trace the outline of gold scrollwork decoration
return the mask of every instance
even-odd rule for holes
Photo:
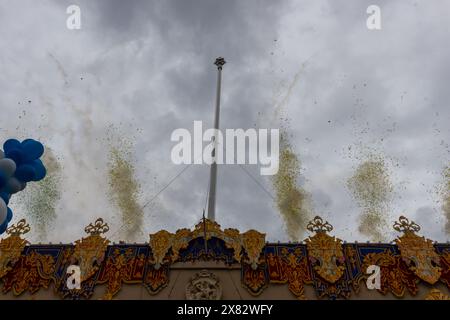
[[[314,219],[307,224],[307,230],[311,231],[309,232],[322,233],[330,232],[333,230],[333,226],[326,221],[324,223],[322,218],[318,216],[317,215]]]
[[[31,229],[29,225],[26,221],[25,219],[21,219],[17,224],[14,224],[6,230],[6,232],[8,235],[15,236],[19,236],[28,233]]]
[[[94,235],[98,235],[103,234],[109,231],[109,227],[107,223],[106,224],[102,218],[98,218],[94,223],[95,224],[91,223],[89,225],[85,227],[85,231],[87,234]]]
[[[413,221],[409,221],[409,219],[404,216],[400,216],[399,219],[399,221],[396,221],[393,226],[394,230],[401,232],[407,233],[408,232],[417,232],[421,229],[419,225]]]
[[[178,259],[180,250],[187,247],[189,242],[194,239],[202,237],[208,240],[214,237],[223,240],[227,248],[233,249],[234,253],[234,257],[236,261],[241,262],[243,249],[247,253],[246,258],[253,269],[257,268],[262,250],[265,244],[265,234],[257,232],[256,230],[250,230],[242,234],[236,229],[228,229],[222,230],[220,226],[217,222],[208,219],[204,219],[196,225],[192,231],[188,229],[180,229],[174,234],[162,229],[156,233],[150,235],[150,245],[153,255],[151,260],[157,270],[163,263],[169,261],[174,262]]]
[[[171,260],[175,261],[178,257],[178,253],[180,249],[187,246],[187,242],[183,240],[190,232],[188,229],[179,229],[175,235],[165,230],[161,230],[154,234],[150,234],[150,246],[152,250],[153,256],[150,260],[151,263],[155,265],[155,269],[158,270],[168,260],[165,260],[167,254],[172,247],[172,253]]]
[[[23,250],[28,243],[28,241],[21,238],[21,235],[28,233],[30,230],[29,224],[27,224],[25,219],[21,219],[17,224],[14,224],[8,228],[6,232],[10,237],[5,238],[0,241],[0,278],[6,275],[14,266],[20,257]]]
[[[448,301],[450,300],[450,296],[449,296],[445,294],[439,290],[435,288],[432,288],[428,293],[426,297],[425,296],[425,300],[443,300]]]
[[[398,220],[393,226],[396,231],[403,232],[402,236],[398,237],[395,241],[400,251],[402,257],[409,269],[415,273],[418,277],[429,284],[433,284],[437,282],[441,276],[440,257],[436,252],[432,240],[421,237],[416,234],[420,229],[420,226],[413,221],[409,221],[406,217],[402,216]]]
[[[4,294],[11,290],[15,296],[20,296],[23,292],[28,291],[33,294],[41,288],[49,288],[52,281],[52,277],[55,271],[55,261],[53,257],[49,255],[43,255],[33,251],[26,255],[21,255],[15,266],[3,279],[3,286],[2,290]]]
[[[326,234],[334,228],[326,221],[324,223],[322,218],[316,216],[312,221],[307,224],[307,229],[312,232],[316,232],[315,235],[311,236],[306,240],[307,250],[314,269],[320,277],[329,282],[334,283],[341,278],[344,272],[345,268],[343,264],[344,260],[344,256],[342,246],[342,241],[336,237]]]
[[[366,255],[365,254],[361,270],[366,270],[371,265],[376,265],[380,267],[380,288],[376,290],[385,295],[390,292],[397,297],[403,297],[407,289],[412,296],[417,294],[419,288],[418,285],[418,280],[414,273],[406,267],[400,256],[396,255],[390,250],[386,250],[382,252],[373,252]],[[365,279],[368,277],[364,277],[360,279]]]
[[[252,229],[240,235],[241,244],[244,249],[247,253],[248,260],[253,270],[256,270],[259,263],[259,258],[262,251],[265,245],[265,234],[264,234]]]
[[[80,267],[81,275],[81,281],[85,281],[95,274],[104,259],[107,246],[110,241],[103,237],[102,234],[107,232],[109,228],[108,224],[104,222],[102,218],[98,218],[93,224],[91,223],[85,228],[85,232],[89,234],[88,236],[76,241],[72,258],[77,261]]]

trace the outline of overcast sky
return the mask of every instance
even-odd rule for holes
[[[302,163],[302,178],[298,181],[313,197],[314,211],[335,226],[334,235],[348,241],[367,241],[357,228],[361,210],[346,188],[346,183],[364,153],[370,150],[386,158],[395,190],[388,217],[393,222],[401,213],[418,222],[425,236],[441,241],[449,240],[443,229],[445,220],[436,190],[442,181],[441,170],[450,162],[450,22],[450,1],[335,1],[214,1],[210,0],[170,1],[45,1],[1,0],[0,6],[0,139],[34,137],[53,149],[63,166],[62,197],[57,206],[57,216],[47,240],[69,242],[82,237],[84,226],[101,216],[110,223],[112,239],[119,240],[120,214],[107,198],[108,136],[123,135],[133,143],[136,175],[144,190],[139,200],[143,206],[184,167],[172,164],[170,133],[177,128],[192,128],[195,119],[212,126],[216,83],[215,57],[224,56],[227,62],[223,71],[221,128],[278,128],[281,122],[274,115],[279,106],[289,120],[288,128],[292,144]],[[253,228],[266,233],[270,241],[287,241],[284,224],[272,199],[237,166],[219,166],[216,220],[224,227],[234,227],[243,231]],[[209,170],[207,166],[192,166],[145,208],[142,241],[148,241],[147,234],[163,228],[172,231],[182,227],[192,227],[201,217],[206,195]],[[382,29],[374,32],[366,28],[367,7],[372,4],[380,5]],[[68,30],[66,9],[71,3],[81,7],[81,30]],[[258,165],[246,167],[268,191],[273,192],[269,178],[260,176]],[[27,216],[13,198],[14,221]]]

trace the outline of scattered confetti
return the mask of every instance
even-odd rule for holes
[[[110,141],[110,147],[108,167],[109,198],[121,213],[122,223],[124,224],[123,235],[126,241],[135,241],[142,238],[140,227],[143,225],[143,211],[141,207],[138,203],[138,199],[141,193],[141,187],[136,178],[134,159],[132,152],[132,143],[123,137],[116,139],[112,139],[118,141]]]
[[[353,176],[348,179],[347,186],[354,198],[362,209],[362,215],[361,215],[358,229],[363,234],[370,237],[371,241],[386,241],[386,229],[388,225],[387,219],[389,206],[392,199],[393,187],[389,173],[384,159],[380,156],[371,155],[367,160],[361,162],[354,172]]]
[[[303,237],[307,224],[311,217],[310,195],[296,184],[300,176],[300,162],[297,156],[293,151],[291,146],[287,139],[286,133],[281,133],[280,149],[279,170],[277,174],[273,176],[272,181],[273,187],[276,192],[276,203],[281,215],[285,222],[287,233],[291,241],[297,241]]]
[[[47,176],[42,180],[34,183],[30,183],[24,191],[18,194],[18,201],[23,208],[25,214],[30,220],[33,227],[32,231],[36,233],[38,241],[44,242],[47,241],[47,236],[53,225],[57,216],[56,211],[58,203],[61,197],[61,193],[62,173],[61,166],[52,149],[46,146],[42,160],[47,170]]]

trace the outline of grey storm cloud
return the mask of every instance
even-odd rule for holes
[[[55,1],[7,0],[0,3],[0,109],[4,115],[0,120],[0,139],[33,137],[41,139],[60,158],[62,170],[62,196],[57,207],[57,217],[48,241],[72,241],[82,236],[84,226],[101,216],[111,224],[111,235],[121,226],[117,211],[108,200],[106,179],[108,144],[111,126],[133,143],[136,173],[143,189],[138,201],[144,205],[184,168],[170,162],[171,132],[178,128],[192,129],[194,120],[203,120],[206,126],[212,124],[216,81],[215,57],[224,56],[228,63],[224,65],[221,128],[285,127],[292,136],[291,142],[302,164],[302,187],[312,193],[315,212],[334,225],[334,234],[346,240],[367,240],[357,231],[360,209],[346,188],[346,181],[365,154],[370,151],[383,155],[387,161],[395,191],[389,214],[390,223],[402,214],[423,224],[423,234],[441,242],[449,239],[440,226],[444,221],[439,195],[432,190],[440,183],[442,168],[449,163],[450,82],[449,3],[445,1],[215,1],[208,0],[178,1]],[[274,195],[269,178],[260,176],[258,166],[245,167],[266,190],[261,189],[238,165],[219,166],[217,220],[221,225],[246,230],[252,228],[265,232],[269,240],[287,241],[284,223],[269,192]],[[144,209],[143,233],[147,234],[163,228],[170,230],[193,226],[201,218],[207,190],[209,170],[207,166],[191,166]],[[382,31],[369,31],[366,27],[366,8],[372,4],[380,5],[382,15]],[[82,29],[68,31],[66,7],[76,3],[81,9]],[[26,217],[19,203],[12,201],[17,217]],[[277,105],[288,120],[287,125],[275,112]]]

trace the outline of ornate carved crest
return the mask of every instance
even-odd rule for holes
[[[333,228],[327,221],[323,222],[322,218],[316,216],[307,226],[308,230],[316,233],[315,235],[306,239],[307,250],[314,269],[318,274],[321,277],[328,282],[333,283],[340,279],[344,272],[345,268],[343,264],[344,260],[342,245],[342,241],[333,236],[329,236],[326,232],[330,232]]]
[[[260,255],[265,245],[265,234],[260,233],[255,230],[250,230],[240,235],[242,246],[246,252],[250,264],[253,270],[256,270],[258,266],[259,260]]]
[[[85,232],[89,234],[89,236],[75,242],[75,248],[72,257],[76,260],[80,267],[81,275],[81,281],[84,281],[90,278],[99,268],[101,263],[105,257],[105,253],[109,240],[101,236],[101,235],[109,230],[108,224],[104,222],[102,218],[98,218],[93,224],[91,223],[85,228]]]
[[[164,263],[168,261],[177,261],[180,249],[186,248],[191,240],[202,237],[208,240],[214,237],[223,240],[227,248],[233,249],[234,253],[234,257],[236,261],[241,262],[243,248],[247,254],[247,260],[255,271],[258,265],[260,256],[265,243],[265,235],[254,230],[250,230],[242,234],[236,229],[228,229],[222,230],[219,224],[207,219],[205,219],[197,224],[192,231],[188,229],[180,229],[174,234],[164,230],[158,232],[150,235],[150,245],[153,255],[151,262],[155,264],[155,269],[157,269]],[[166,256],[170,251],[170,257]]]
[[[150,246],[152,250],[153,255],[153,259],[150,259],[150,263],[155,264],[155,269],[157,270],[160,268],[167,253],[171,247],[173,242],[173,239],[175,235],[165,230],[161,230],[156,233],[150,235]]]
[[[150,264],[147,264],[147,269],[144,276],[143,283],[146,288],[151,295],[154,295],[160,292],[164,288],[168,285],[169,281],[169,266],[163,266],[156,270],[154,266]]]
[[[267,266],[264,264],[260,264],[257,270],[255,270],[249,265],[243,262],[242,269],[242,284],[248,291],[251,295],[256,296],[260,295],[267,286],[269,280],[267,276]]]
[[[10,236],[0,241],[0,278],[6,275],[13,267],[20,257],[23,250],[28,242],[27,240],[21,238],[21,235],[26,233],[30,231],[30,228],[25,219],[21,219],[17,224],[15,224],[8,228],[6,233]]]
[[[186,287],[186,300],[220,300],[222,296],[222,287],[219,279],[216,275],[212,273],[207,270],[202,270],[201,272],[196,274],[189,282]]]
[[[437,282],[441,275],[440,260],[439,256],[435,251],[432,241],[416,234],[420,229],[419,225],[412,221],[410,222],[406,217],[401,216],[398,221],[392,226],[396,231],[403,232],[403,235],[395,240],[403,259],[410,269],[421,279],[430,284],[433,284]]]

